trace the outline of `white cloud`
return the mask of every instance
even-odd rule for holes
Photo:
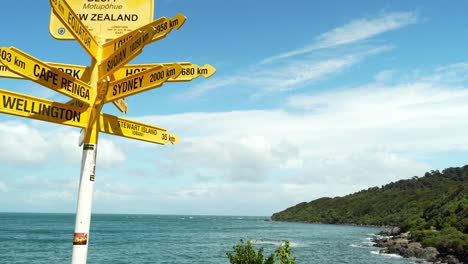
[[[417,22],[418,18],[416,14],[411,12],[397,12],[382,15],[382,16],[374,18],[367,18],[354,20],[345,25],[319,35],[312,44],[303,48],[290,51],[264,59],[260,64],[270,63],[278,60],[309,53],[316,50],[334,47],[353,43],[371,38],[377,35],[404,27]]]
[[[282,92],[299,88],[312,82],[327,79],[334,75],[339,73],[361,62],[369,56],[373,56],[393,49],[389,46],[380,46],[382,47],[370,48],[365,51],[352,53],[320,61],[308,60],[307,59],[290,61],[286,65],[282,65],[277,67],[267,67],[269,70],[259,70],[255,75],[250,78],[249,82],[250,84],[260,88],[260,94],[267,92]]]
[[[304,48],[294,50],[270,57],[263,60],[257,65],[252,66],[228,77],[214,77],[208,82],[199,83],[187,92],[179,94],[178,97],[191,99],[216,89],[234,87],[238,89],[256,89],[251,93],[255,96],[262,96],[266,94],[289,91],[300,88],[307,84],[329,78],[361,62],[367,58],[392,49],[390,45],[382,45],[378,47],[364,46],[348,50],[341,54],[335,52],[327,58],[310,56],[314,51],[352,44],[392,30],[396,30],[417,22],[418,18],[416,14],[411,12],[397,12],[382,15],[375,18],[367,18],[355,20],[345,25],[319,35],[312,44]]]
[[[0,143],[3,147],[0,150],[0,157],[2,161],[6,163],[37,164],[45,163],[51,160],[65,164],[80,164],[82,152],[82,148],[78,146],[79,131],[75,128],[67,127],[36,121],[31,122],[9,121],[5,122],[0,122]],[[99,152],[98,159],[102,166],[109,167],[116,163],[120,163],[124,161],[126,157],[123,151],[114,143],[106,139],[99,140]]]
[[[191,98],[198,97],[203,94],[204,94],[213,90],[232,85],[235,85],[239,83],[247,81],[247,79],[239,75],[234,76],[221,78],[219,78],[215,77],[211,78],[209,82],[204,82],[200,85],[195,85],[195,87],[188,91],[183,93],[178,97],[187,98]]]
[[[154,208],[152,212],[179,213],[190,212],[224,214],[230,212],[268,214],[299,202],[326,196],[343,195],[363,189],[422,174],[433,168],[425,157],[452,150],[468,151],[468,123],[463,121],[468,110],[468,89],[464,87],[463,63],[438,68],[432,73],[414,79],[391,72],[376,82],[358,87],[298,95],[288,98],[282,108],[271,110],[251,110],[211,113],[190,113],[160,116],[147,116],[140,119],[150,123],[162,123],[178,134],[181,139],[179,145],[159,149],[156,156],[153,151],[142,151],[139,144],[127,145],[126,153],[139,153],[138,160],[147,160],[155,168],[126,163],[126,156],[117,143],[101,137],[97,163],[110,168],[117,163],[122,168],[137,166],[139,170],[157,170],[164,173],[147,173],[159,177],[141,177],[134,181],[120,175],[100,176],[111,172],[107,169],[99,172],[96,191],[97,211],[142,212],[141,208]],[[29,139],[30,148],[40,149],[45,143],[62,157],[80,155],[80,149],[74,143],[64,144],[66,139],[77,138],[77,131],[66,128],[43,130],[31,124],[2,122],[4,136],[12,127],[19,130],[11,134],[14,144],[21,145]],[[71,203],[77,186],[76,179],[62,182],[51,178],[41,178],[40,182],[25,178],[21,178],[21,187],[2,177],[3,186],[20,191],[34,205],[43,204],[51,197]],[[18,161],[24,160],[21,148],[11,150]],[[386,84],[397,76],[403,82]],[[27,191],[37,186],[43,186],[44,190]]]
[[[468,130],[468,123],[461,121],[468,110],[468,90],[458,84],[448,83],[441,76],[438,82],[429,82],[429,77],[421,76],[412,82],[403,77],[404,82],[393,85],[386,85],[384,80],[359,87],[289,97],[283,110],[252,110],[217,113],[194,113],[144,118],[150,122],[157,120],[166,124],[179,134],[181,141],[171,153],[178,161],[180,172],[203,181],[227,180],[233,182],[267,182],[279,179],[290,184],[299,181],[306,183],[335,183],[344,187],[355,181],[368,185],[376,185],[421,174],[432,168],[425,159],[428,154],[454,150],[468,150],[468,139],[464,132]],[[444,67],[460,74],[461,64]],[[446,71],[443,76],[453,79],[453,75]],[[441,73],[439,68],[428,76]],[[292,107],[296,111],[288,112]]]
[[[50,150],[47,140],[40,132],[31,127],[20,122],[12,121],[0,122],[0,145],[2,146],[0,149],[0,158],[3,162],[8,163],[12,162],[17,163],[23,163],[21,162],[36,164],[45,160]]]
[[[7,186],[4,182],[0,181],[0,192],[6,192],[8,191],[8,187]]]
[[[121,164],[125,162],[126,158],[125,152],[115,143],[113,141],[105,139],[100,139],[98,144],[98,148],[97,163],[100,166],[107,167],[107,168],[111,167],[116,164]]]
[[[192,89],[184,93],[179,94],[178,97],[185,98],[193,98],[215,89],[234,87],[237,89],[247,89],[252,90],[253,97],[289,91],[301,88],[306,85],[315,82],[326,80],[360,63],[367,58],[391,50],[392,46],[381,46],[379,47],[367,47],[367,50],[354,52],[342,55],[337,55],[330,58],[326,58],[318,60],[314,58],[305,58],[282,62],[268,67],[253,67],[240,74],[228,77],[215,79],[195,85]]]
[[[417,22],[418,18],[416,14],[411,12],[397,12],[393,13],[385,14],[379,17],[373,18],[367,18],[354,20],[344,26],[336,28],[317,37],[315,46],[324,48],[347,44],[370,38],[383,33],[401,28]]]

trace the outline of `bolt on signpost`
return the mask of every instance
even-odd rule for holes
[[[201,66],[187,62],[178,62],[132,65],[126,64],[141,53],[144,47],[167,36],[174,29],[179,29],[187,19],[179,13],[173,18],[161,17],[153,22],[153,0],[132,1],[128,0],[116,0],[113,4],[99,3],[91,4],[84,0],[49,0],[52,8],[49,30],[52,36],[58,39],[76,39],[91,57],[91,66],[62,64],[54,62],[44,62],[14,47],[0,47],[0,77],[23,79],[28,79],[71,98],[67,103],[61,103],[0,89],[0,112],[13,115],[82,128],[83,149],[75,227],[73,241],[72,264],[86,263],[88,247],[99,132],[160,144],[178,144],[178,135],[169,133],[166,129],[123,118],[101,113],[104,104],[112,102],[122,112],[127,113],[129,107],[123,98],[160,87],[166,82],[177,82],[190,81],[200,76],[207,78],[215,73],[216,69],[208,64]],[[99,9],[101,14],[88,13],[90,9],[94,10],[100,5],[114,5],[119,8],[109,10]],[[74,10],[81,9],[78,15]],[[91,19],[95,15],[100,19]]]

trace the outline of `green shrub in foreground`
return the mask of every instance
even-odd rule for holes
[[[264,249],[260,248],[257,253],[253,247],[250,241],[245,242],[241,239],[239,244],[233,246],[234,252],[227,252],[226,254],[231,264],[296,264],[296,258],[291,258],[291,249],[288,241],[287,241],[266,258],[263,256]]]

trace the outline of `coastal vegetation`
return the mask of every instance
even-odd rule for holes
[[[449,168],[442,171],[434,171],[428,172],[422,177],[415,176],[410,179],[393,182],[380,187],[374,187],[342,197],[328,198],[322,198],[308,202],[304,202],[272,215],[272,220],[279,221],[338,224],[372,225],[383,226],[396,226],[400,228],[402,233],[408,231],[410,240],[418,242],[424,247],[433,247],[437,249],[441,256],[455,256],[462,261],[468,260],[468,165],[460,168]]]
[[[242,240],[240,240],[240,244],[234,245],[233,248],[234,252],[227,252],[226,254],[231,264],[296,264],[296,258],[291,256],[291,249],[288,241],[286,241],[275,250],[275,252],[266,257],[264,255],[264,248],[259,248],[257,252],[250,241],[245,242]]]

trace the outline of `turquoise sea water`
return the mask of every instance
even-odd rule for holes
[[[325,263],[375,264],[416,263],[416,260],[404,259],[396,256],[380,255],[375,253],[379,250],[371,246],[370,237],[381,229],[376,228],[312,224],[267,222],[261,217],[191,216],[130,215],[107,215],[97,214],[92,216],[92,223],[89,246],[88,263],[180,263],[228,263],[226,252],[232,250],[232,245],[238,243],[240,239],[256,240],[255,247],[264,247],[267,254],[271,253],[283,240],[289,240],[298,263]],[[71,214],[36,214],[0,213],[0,263],[70,263],[75,216]]]

